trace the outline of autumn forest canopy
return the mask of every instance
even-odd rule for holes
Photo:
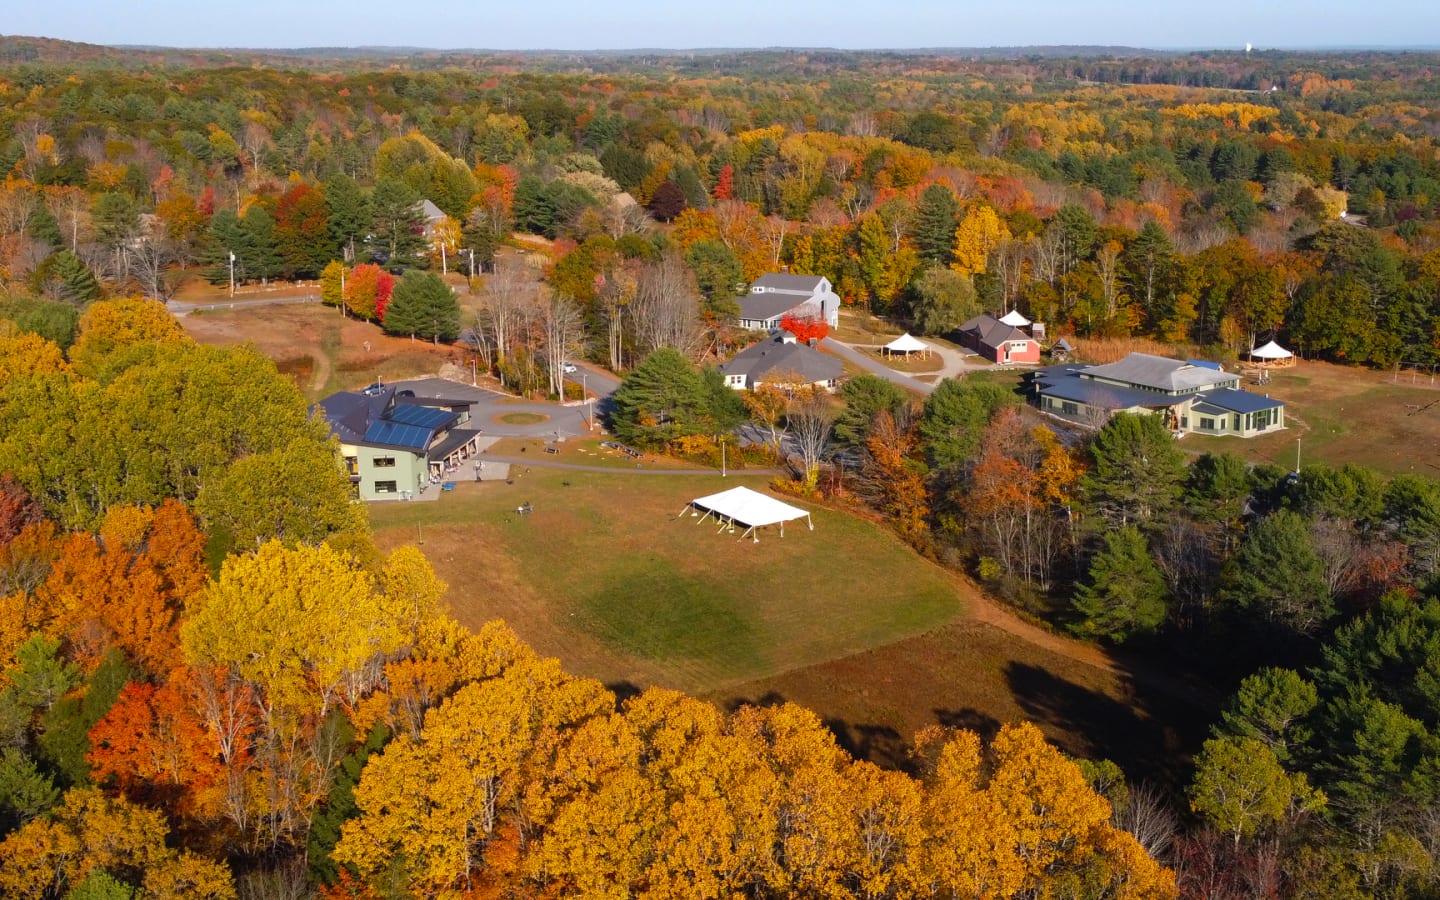
[[[1275,337],[1308,357],[1382,369],[1440,365],[1440,57],[1426,54],[928,55],[810,51],[688,55],[353,58],[133,51],[0,37],[0,895],[20,898],[901,897],[1440,897],[1440,480],[1349,466],[1253,466],[1230,454],[1187,455],[1155,417],[1120,416],[1080,437],[1031,421],[1011,389],[979,377],[944,381],[922,403],[884,379],[859,375],[837,392],[732,391],[706,363],[740,340],[731,324],[746,284],[768,271],[827,276],[846,305],[940,336],[979,312],[1017,309],[1066,336],[1149,340],[1226,359]],[[619,438],[650,451],[697,452],[747,420],[780,451],[782,432],[800,444],[791,491],[844,504],[892,528],[925,559],[963,570],[1046,626],[1176,669],[1215,714],[1209,741],[1176,749],[1172,784],[1058,752],[1033,724],[1008,723],[985,735],[938,725],[911,736],[903,771],[850,756],[817,714],[789,703],[727,710],[657,687],[624,697],[535,653],[502,622],[469,629],[446,613],[445,586],[416,547],[380,552],[331,440],[293,381],[255,348],[197,345],[162,303],[195,277],[225,290],[312,279],[321,300],[394,335],[465,343],[507,388],[564,396],[560,369],[580,352],[624,375],[609,422]],[[451,283],[475,270],[487,280],[482,314],[464,319]],[[785,329],[819,339],[828,329],[790,316]],[[837,448],[852,471],[829,475]]]

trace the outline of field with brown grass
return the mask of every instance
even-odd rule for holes
[[[357,389],[379,378],[390,381],[436,373],[445,363],[466,364],[460,348],[383,335],[378,326],[351,318],[342,318],[336,309],[315,304],[265,306],[188,313],[179,320],[189,334],[201,343],[220,345],[251,343],[276,362],[277,368],[294,379],[307,398],[313,401],[338,390]]]
[[[1403,375],[1313,361],[1302,361],[1290,368],[1271,370],[1270,384],[1256,385],[1248,379],[1245,388],[1286,401],[1286,430],[1251,439],[1188,435],[1180,443],[1188,452],[1229,451],[1256,462],[1270,462],[1293,468],[1299,439],[1302,464],[1321,462],[1338,466],[1349,462],[1372,467],[1387,474],[1415,473],[1436,477],[1440,475],[1440,384],[1432,385],[1428,376]]]

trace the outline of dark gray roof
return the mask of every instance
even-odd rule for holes
[[[1010,341],[1031,341],[1032,337],[1014,326],[1008,325],[988,314],[982,314],[960,325],[959,331],[974,334],[982,344],[989,347],[997,348]]]
[[[1241,389],[1221,388],[1196,395],[1205,402],[1228,411],[1238,413],[1251,413],[1283,406],[1283,402]]]
[[[330,427],[330,433],[346,444],[386,447],[422,453],[437,433],[453,425],[461,416],[454,410],[415,404],[396,404],[396,387],[392,385],[377,385],[364,391],[336,393],[321,400],[317,405]]]
[[[751,293],[738,298],[738,305],[740,309],[740,319],[766,320],[772,319],[805,304],[809,300],[800,298],[793,294],[769,293]]]
[[[760,381],[767,372],[794,372],[808,383],[838,379],[844,371],[839,361],[805,344],[785,341],[783,336],[777,335],[753,345],[718,367],[726,375],[746,375],[750,382]]]
[[[435,462],[443,461],[449,455],[481,432],[477,430],[465,429],[455,429],[449,433],[444,441],[429,450],[427,457],[428,461]]]
[[[1038,391],[1040,395],[1084,403],[1092,407],[1111,410],[1126,409],[1134,407],[1156,408],[1167,407],[1189,399],[1173,397],[1149,391],[1134,389],[1072,376],[1040,381]]]
[[[338,437],[344,443],[361,443],[371,423],[381,418],[392,401],[395,391],[394,386],[384,386],[367,391],[357,392],[340,392],[321,399],[317,405],[330,427],[330,433]]]
[[[1084,373],[1086,378],[1110,380],[1172,393],[1193,391],[1236,382],[1239,376],[1178,360],[1141,353],[1132,353],[1114,363],[1090,367]]]
[[[756,287],[764,287],[767,292],[772,291],[800,294],[808,296],[819,290],[823,276],[774,273],[762,275],[752,285],[752,290]]]

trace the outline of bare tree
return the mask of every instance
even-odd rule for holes
[[[786,416],[788,430],[797,449],[797,457],[790,462],[797,475],[807,487],[813,488],[818,480],[819,468],[831,438],[835,416],[835,409],[831,398],[824,390],[810,386],[797,391],[793,397]]]
[[[793,225],[782,216],[772,215],[760,219],[758,225],[760,233],[764,236],[770,246],[772,258],[772,265],[778,267],[784,240]]]
[[[583,338],[583,319],[581,311],[574,301],[563,295],[551,294],[537,306],[537,324],[540,331],[540,346],[543,353],[552,393],[564,398],[563,370],[566,360],[580,349]]]
[[[150,298],[164,302],[170,293],[165,278],[166,269],[178,258],[176,243],[161,229],[155,229],[155,233],[140,238],[126,251],[130,259],[132,275],[141,283]]]
[[[522,260],[512,256],[507,256],[497,260],[494,274],[489,278],[482,308],[481,326],[488,331],[494,344],[496,364],[503,364],[511,358],[513,346],[517,340],[522,340],[538,302],[538,288],[533,274]]]
[[[78,252],[83,229],[88,233],[89,223],[90,195],[82,188],[66,186],[47,188],[45,192],[45,204],[69,239],[69,246],[72,252]]]
[[[1112,819],[1114,826],[1132,835],[1152,858],[1163,858],[1173,844],[1179,825],[1177,816],[1167,801],[1163,792],[1146,782],[1128,790],[1125,802],[1114,809]]]
[[[1364,541],[1350,522],[1323,516],[1311,523],[1309,531],[1315,549],[1323,564],[1324,577],[1332,597],[1341,596],[1355,589],[1360,581]]]
[[[624,369],[624,345],[626,314],[636,295],[636,278],[629,268],[617,268],[605,281],[599,296],[600,308],[606,327],[607,351],[611,370],[618,372]]]
[[[704,343],[699,294],[691,272],[676,255],[667,255],[660,262],[642,267],[637,278],[635,298],[631,306],[631,321],[639,348],[646,354],[663,347],[672,348],[691,358]]]

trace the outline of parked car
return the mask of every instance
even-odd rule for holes
[[[562,370],[563,374],[573,374],[577,372],[579,368],[573,363],[568,361],[562,362]]]

